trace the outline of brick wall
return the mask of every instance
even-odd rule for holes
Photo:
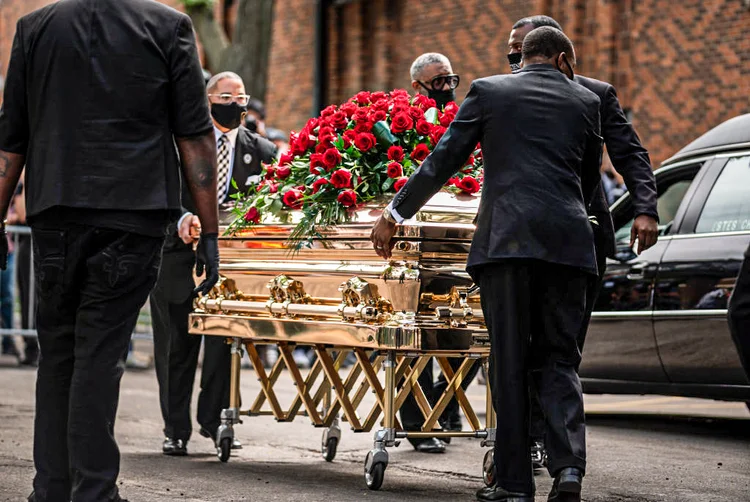
[[[700,134],[728,118],[750,111],[750,39],[747,35],[750,13],[739,0],[410,0],[366,0],[329,8],[328,103],[340,103],[360,90],[390,90],[397,87],[410,88],[409,67],[414,58],[423,52],[434,51],[445,53],[463,80],[457,94],[465,93],[472,78],[508,71],[506,45],[511,24],[523,16],[544,12],[558,19],[575,44],[579,61],[577,72],[615,84],[623,106],[632,113],[633,122],[651,154],[655,166]],[[269,125],[287,130],[299,130],[311,113],[314,81],[315,0],[276,0],[267,103]],[[4,72],[17,17],[51,0],[4,0],[0,5],[0,67]],[[174,6],[177,0],[163,0]]]

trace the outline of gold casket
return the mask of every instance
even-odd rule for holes
[[[381,422],[383,427],[375,435],[375,447],[367,456],[365,471],[368,487],[379,489],[388,458],[385,448],[406,437],[458,436],[482,438],[485,446],[494,444],[494,415],[488,398],[486,405],[487,422],[481,425],[461,385],[474,365],[486,365],[490,346],[476,289],[465,269],[479,197],[441,191],[413,218],[398,227],[392,259],[388,262],[377,256],[368,237],[386,202],[360,207],[351,222],[327,229],[308,245],[293,251],[287,246],[293,224],[264,223],[220,238],[220,281],[210,295],[199,299],[189,321],[192,334],[225,337],[233,346],[231,408],[222,411],[222,425],[217,433],[217,450],[221,461],[229,460],[233,426],[242,415],[273,415],[278,421],[289,421],[305,413],[314,425],[326,428],[322,444],[323,457],[332,461],[340,437],[339,418],[348,422],[354,432],[368,431]],[[239,410],[240,357],[245,349],[262,386],[249,410]],[[429,400],[416,380],[434,357],[449,384],[443,396]],[[413,395],[425,419],[421,431],[401,431],[396,413],[409,395]],[[470,429],[462,432],[439,430],[438,419],[451,399],[457,399]],[[272,387],[285,369],[294,380],[298,396],[288,409],[282,409]],[[311,347],[317,356],[306,377],[296,364],[291,352],[299,345]],[[281,356],[267,373],[257,350],[260,345],[276,345]],[[363,398],[370,389],[377,401],[362,412]],[[487,483],[491,483],[491,453],[483,470]],[[449,358],[462,358],[461,364],[451,366]],[[347,357],[357,362],[344,369]]]

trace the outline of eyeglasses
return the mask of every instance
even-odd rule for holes
[[[218,98],[218,102],[221,104],[229,104],[234,102],[241,106],[247,106],[249,102],[250,96],[245,94],[237,95],[233,95],[229,93],[222,93],[220,94],[208,94],[209,98],[210,97]]]
[[[460,77],[456,74],[449,74],[447,75],[439,75],[432,78],[429,84],[429,87],[423,83],[419,82],[422,86],[429,90],[429,89],[436,90],[442,90],[447,82],[450,89],[453,90],[457,88],[460,82]]]

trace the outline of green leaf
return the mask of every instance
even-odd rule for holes
[[[396,181],[392,178],[388,178],[382,185],[381,187],[384,192],[388,190],[392,187],[395,182]]]
[[[438,122],[438,109],[433,107],[433,108],[428,109],[425,113],[425,120],[430,123],[435,124],[439,123]]]
[[[231,179],[231,183],[232,187],[236,190],[239,190],[238,184],[234,178]]]

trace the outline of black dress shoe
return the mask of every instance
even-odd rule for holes
[[[555,477],[551,491],[548,497],[548,502],[580,502],[580,497],[582,485],[583,472],[577,468],[569,467],[561,470]]]
[[[415,450],[422,453],[444,453],[446,448],[444,443],[438,438],[430,438],[415,442],[411,442]]]
[[[164,441],[162,450],[164,455],[173,456],[185,456],[188,454],[187,449],[187,442],[181,439],[175,439],[167,437]]]
[[[486,487],[478,490],[476,494],[477,500],[483,502],[495,502],[499,501],[504,502],[534,502],[534,496],[529,494],[510,492],[502,488],[495,485],[496,486]]]
[[[440,420],[439,422],[443,430],[452,432],[461,431],[462,429],[462,424],[461,420],[459,416],[454,416],[449,419],[445,420]],[[452,438],[450,437],[440,438],[446,444],[450,444]]]

